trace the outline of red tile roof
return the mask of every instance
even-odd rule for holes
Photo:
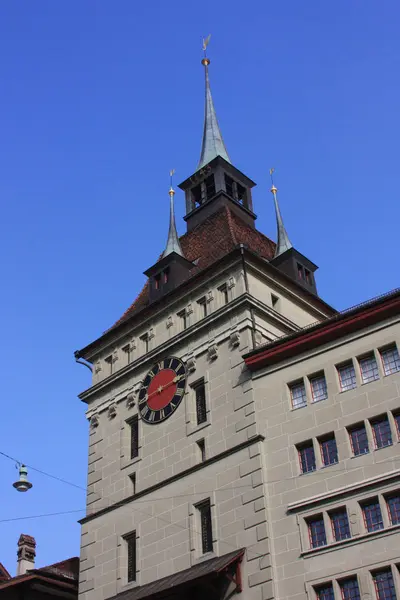
[[[191,270],[190,275],[194,275],[212,264],[233,250],[237,245],[242,244],[248,247],[251,251],[268,260],[273,258],[276,244],[260,232],[246,223],[226,206],[224,206],[191,231],[179,238],[185,257],[197,265]],[[148,287],[147,282],[139,295],[112,328],[118,325],[143,308],[148,305]]]

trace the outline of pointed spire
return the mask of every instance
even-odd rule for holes
[[[162,256],[163,259],[168,255],[174,252],[180,256],[184,257],[184,255],[180,244],[179,239],[176,228],[175,218],[174,211],[174,198],[175,192],[172,186],[172,178],[175,171],[174,169],[170,171],[170,188],[169,192],[170,200],[170,218],[169,227],[168,238],[165,250]]]
[[[270,173],[272,185],[271,190],[270,190],[273,195],[276,215],[277,225],[277,241],[275,253],[275,257],[279,256],[289,249],[293,247],[290,241],[284,225],[277,198],[277,189],[274,184],[273,177],[274,169],[270,168]]]
[[[216,114],[212,98],[209,79],[208,68],[210,60],[206,55],[206,49],[210,39],[210,34],[203,42],[204,57],[201,61],[205,69],[205,110],[204,125],[202,145],[200,160],[197,169],[202,168],[218,155],[230,162],[229,158],[222,136],[218,123]]]

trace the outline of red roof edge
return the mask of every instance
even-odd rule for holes
[[[385,319],[400,314],[400,289],[350,310],[336,315],[327,321],[318,324],[307,330],[302,330],[291,335],[287,338],[277,340],[244,356],[245,364],[251,371],[255,371],[263,367],[271,365],[309,350],[379,322]]]
[[[10,574],[1,562],[0,564],[0,583],[7,581],[11,579],[11,575]]]

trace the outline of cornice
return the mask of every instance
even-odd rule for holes
[[[79,524],[84,524],[112,511],[133,502],[138,499],[148,495],[184,477],[186,477],[210,465],[225,459],[229,456],[249,447],[254,444],[265,441],[265,437],[259,434],[244,442],[226,450],[210,458],[164,480],[140,491],[135,494],[117,502],[107,507],[101,509],[79,520]]]

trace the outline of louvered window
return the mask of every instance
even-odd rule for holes
[[[200,515],[201,531],[202,553],[204,554],[213,551],[212,527],[211,514],[210,500],[207,500],[197,505]]]
[[[128,582],[136,581],[136,532],[134,532],[125,538],[127,546],[127,558],[128,578]]]
[[[139,454],[139,429],[138,416],[136,416],[129,422],[131,439],[130,441],[131,459],[137,458]]]
[[[206,402],[205,387],[204,382],[202,382],[195,386],[196,410],[197,424],[201,424],[207,421],[207,411]]]

